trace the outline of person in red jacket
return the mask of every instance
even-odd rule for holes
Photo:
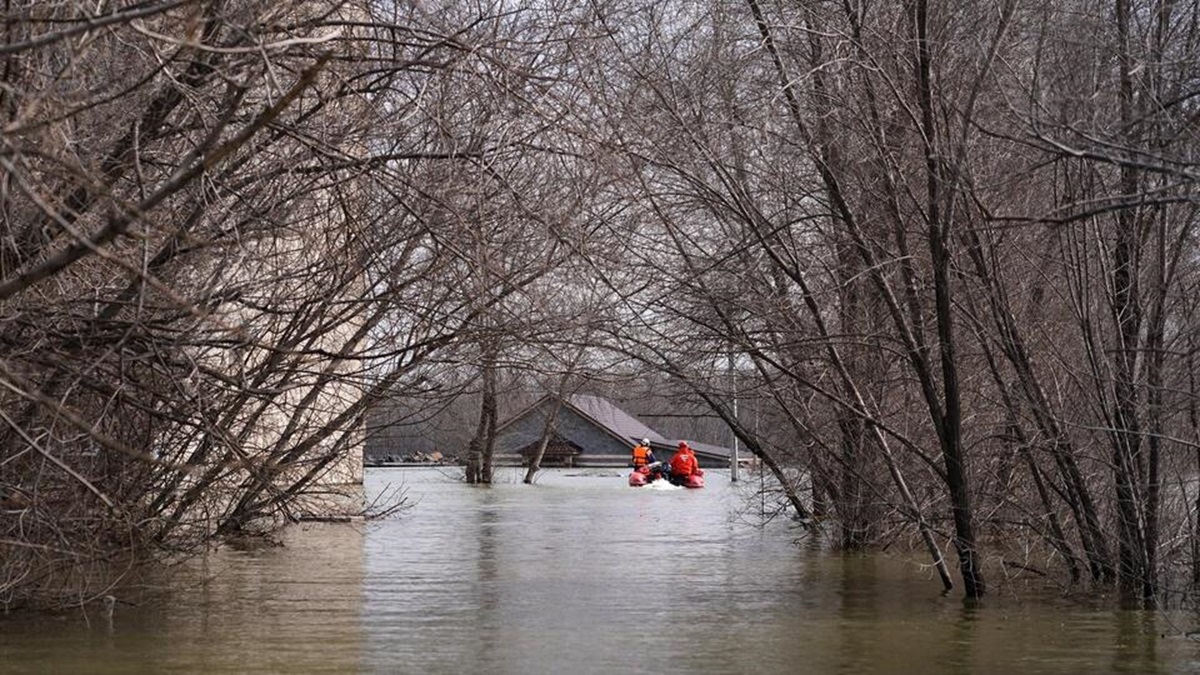
[[[678,449],[669,462],[670,478],[672,483],[680,484],[692,475],[703,476],[703,472],[699,467],[695,454],[685,441],[680,441]]]

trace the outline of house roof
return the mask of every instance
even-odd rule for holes
[[[705,455],[718,456],[728,458],[732,457],[732,450],[727,447],[704,443],[688,441],[688,445],[699,455]]]
[[[545,447],[545,456],[579,455],[583,448],[579,444],[564,438],[555,433]],[[540,444],[540,440],[536,440],[515,451],[519,454],[526,455],[532,455]]]
[[[563,399],[566,406],[604,430],[628,444],[631,449],[641,439],[649,439],[653,448],[674,450],[679,441],[666,438],[603,397],[590,395],[574,394]],[[729,458],[733,454],[729,448],[705,443],[689,441],[687,442],[698,455],[714,458]],[[518,419],[525,416],[548,400],[552,400],[552,395],[546,395],[524,411],[516,415],[501,425],[502,429]]]
[[[566,398],[565,402],[578,413],[588,418],[614,435],[629,443],[631,449],[642,438],[650,440],[652,444],[671,444],[668,440],[606,399],[596,396],[575,394]]]

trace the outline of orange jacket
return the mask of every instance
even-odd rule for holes
[[[683,477],[689,476],[699,472],[698,463],[694,454],[690,448],[682,448],[676,452],[670,461],[670,470],[673,475]]]
[[[641,467],[653,462],[653,454],[650,448],[644,445],[639,444],[633,448],[633,455],[632,459],[634,467]]]

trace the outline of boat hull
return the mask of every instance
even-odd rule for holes
[[[668,480],[652,472],[650,467],[639,467],[630,473],[628,480],[629,487],[641,487],[649,484],[657,480]],[[672,484],[691,489],[703,488],[705,482],[702,474],[694,474],[683,478],[675,479],[669,479]]]

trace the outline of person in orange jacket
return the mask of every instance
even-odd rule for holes
[[[669,462],[671,483],[682,483],[688,476],[695,475],[702,476],[703,472],[700,468],[694,453],[685,441],[680,441],[676,452]]]
[[[665,477],[666,471],[662,463],[657,461],[651,448],[649,439],[642,439],[640,443],[633,448],[632,455],[632,463],[636,471],[646,467],[644,471],[649,477],[650,481]]]
[[[643,440],[632,449],[632,463],[635,468],[638,468],[652,464],[656,462],[654,455],[650,447],[650,443],[648,439],[641,439]]]

